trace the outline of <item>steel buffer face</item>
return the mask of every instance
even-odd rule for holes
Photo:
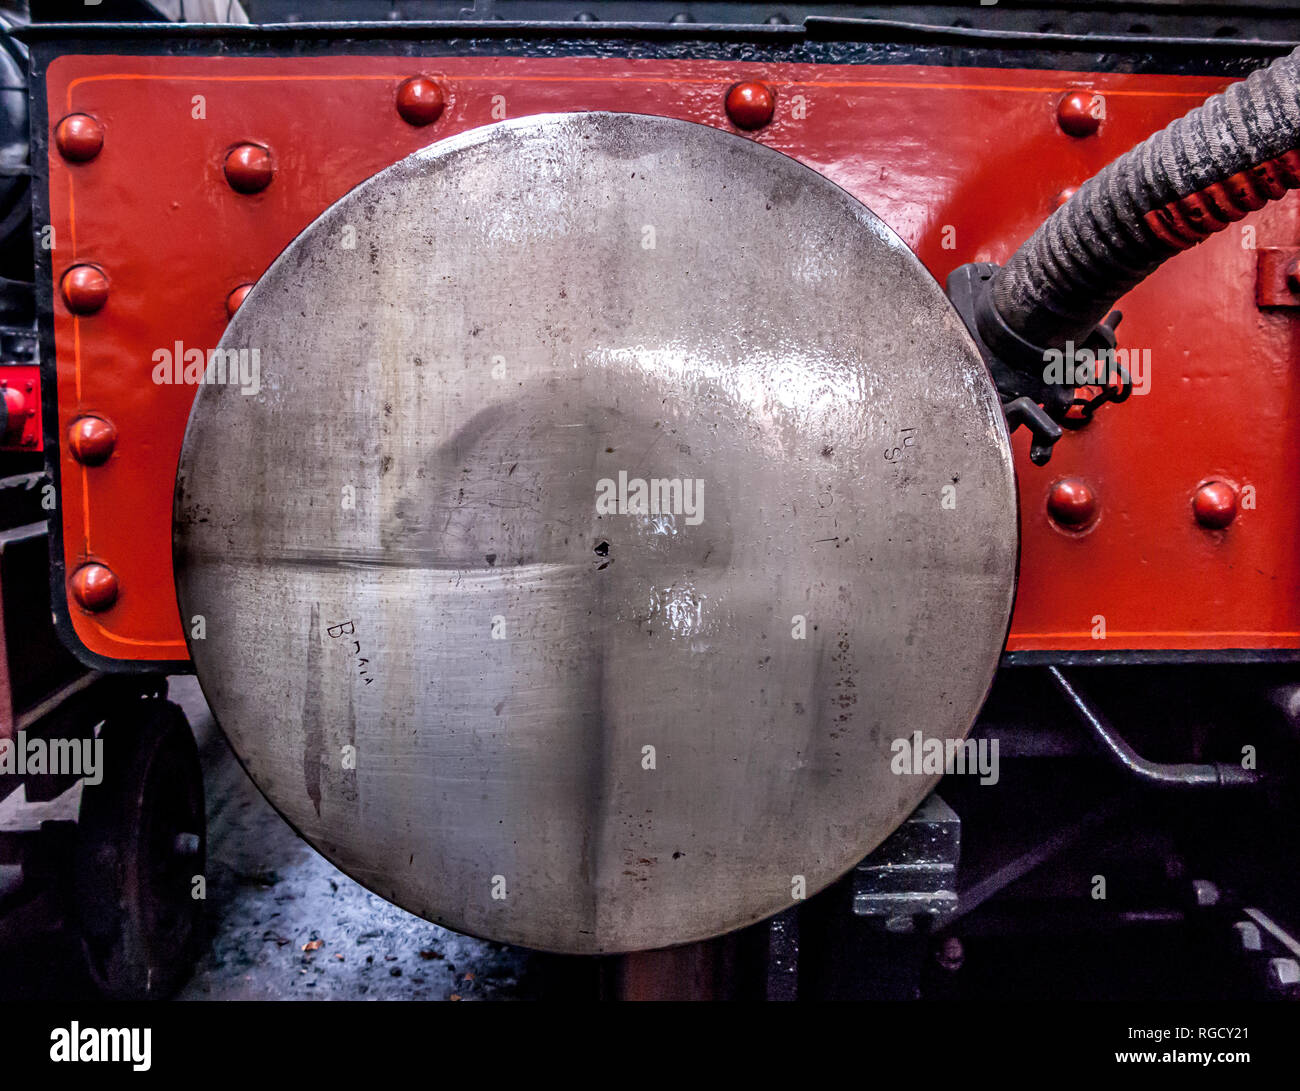
[[[181,457],[176,508],[177,589],[197,671],[219,722],[262,791],[317,849],[370,888],[430,920],[499,940],[572,953],[622,951],[697,940],[764,918],[841,876],[901,822],[933,786],[935,774],[897,772],[895,740],[962,738],[986,693],[1008,628],[1018,537],[1010,449],[995,391],[959,319],[913,254],[869,210],[814,171],[751,140],[668,118],[594,113],[541,116],[491,126],[434,145],[373,177],[330,208],[283,253],[237,311],[195,405]]]

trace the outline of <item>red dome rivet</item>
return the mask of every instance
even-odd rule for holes
[[[266,188],[272,180],[274,173],[274,166],[270,152],[260,145],[246,143],[237,146],[227,153],[224,164],[224,172],[229,185],[238,192],[245,194],[254,194]]]
[[[240,285],[229,294],[226,300],[226,310],[229,317],[233,317],[253,287],[252,283],[246,283]]]
[[[1075,91],[1064,96],[1060,101],[1057,108],[1058,123],[1064,132],[1075,137],[1085,137],[1096,133],[1100,126],[1100,95],[1089,91]]]
[[[756,81],[749,81],[735,84],[727,94],[725,102],[726,111],[733,124],[742,129],[751,130],[761,128],[770,122],[774,114],[775,104],[775,94],[767,85]]]
[[[1047,504],[1049,514],[1056,523],[1069,528],[1076,529],[1084,526],[1091,522],[1096,515],[1097,504],[1095,495],[1089,486],[1077,478],[1065,478],[1053,484],[1049,493]]]
[[[1208,529],[1224,529],[1234,520],[1238,510],[1238,500],[1236,490],[1229,484],[1219,481],[1211,481],[1199,487],[1194,497],[1193,507],[1196,520],[1202,526]]]
[[[89,115],[77,113],[69,115],[60,121],[55,130],[55,143],[62,157],[72,162],[84,162],[94,159],[102,148],[104,140],[104,127],[99,121]]]
[[[75,460],[83,465],[97,466],[107,461],[115,446],[117,435],[115,427],[108,421],[92,416],[85,416],[77,419],[69,427],[69,447]]]
[[[72,577],[71,582],[72,593],[78,604],[87,610],[95,612],[104,610],[113,605],[117,598],[119,589],[117,576],[103,564],[89,563],[79,568]]]
[[[400,115],[405,121],[414,126],[424,126],[432,123],[438,119],[443,111],[445,103],[443,91],[437,82],[425,76],[416,76],[406,80],[399,86],[396,96],[396,107]]]
[[[61,290],[64,301],[69,311],[81,315],[93,314],[103,307],[108,297],[109,283],[104,273],[97,267],[83,264],[74,266],[65,273],[61,282]]]

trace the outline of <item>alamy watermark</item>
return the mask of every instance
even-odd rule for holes
[[[981,785],[994,785],[999,781],[998,739],[965,739],[925,738],[918,729],[908,738],[896,738],[891,745],[891,771],[897,775],[979,774]]]
[[[129,1063],[134,1071],[143,1072],[151,1069],[151,1029],[134,1027],[114,1028],[83,1027],[75,1020],[67,1027],[58,1027],[50,1032],[50,1060],[55,1063],[88,1062]]]
[[[1151,380],[1151,349],[1105,349],[1095,350],[1066,341],[1064,349],[1050,349],[1043,352],[1044,365],[1043,378],[1048,385],[1075,386],[1117,386],[1126,379],[1132,383],[1132,394],[1143,395],[1149,393]]]
[[[93,786],[101,783],[103,774],[103,739],[92,739],[27,737],[26,732],[19,730],[14,738],[0,739],[0,775],[7,774],[20,776],[45,775],[84,777],[84,784]]]
[[[256,395],[260,390],[260,349],[252,348],[203,350],[198,348],[185,348],[182,342],[177,341],[172,348],[159,348],[152,355],[153,364],[152,377],[154,383],[160,385],[226,385],[239,386],[241,394]]]
[[[686,525],[695,526],[702,522],[704,481],[700,479],[681,478],[659,479],[629,478],[627,471],[619,471],[618,479],[602,478],[596,484],[596,514],[601,515],[683,515]]]

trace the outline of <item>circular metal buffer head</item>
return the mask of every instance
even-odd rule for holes
[[[182,616],[206,618],[190,652],[216,717],[263,793],[310,843],[364,885],[429,920],[497,940],[563,952],[617,952],[700,940],[759,920],[832,883],[886,837],[934,786],[936,774],[900,770],[900,741],[962,739],[986,694],[1004,641],[1014,592],[1017,540],[1013,468],[998,397],[960,320],[914,254],[864,206],[816,172],[756,142],[711,128],[656,117],[593,113],[534,117],[487,127],[433,145],[369,179],[324,213],[279,258],[233,317],[193,410],[179,466],[174,550]]]

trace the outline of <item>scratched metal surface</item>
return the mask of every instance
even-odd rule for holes
[[[182,617],[203,616],[204,636],[189,646],[215,716],[262,791],[314,846],[361,883],[418,914],[462,931],[549,950],[602,953],[699,940],[760,919],[829,884],[883,839],[930,789],[935,778],[890,772],[894,738],[965,735],[990,682],[1012,609],[1017,541],[1013,468],[996,396],[958,318],[913,254],[861,204],[811,170],[754,141],[658,116],[594,113],[535,117],[470,131],[411,156],[347,194],[286,249],[239,310],[221,346],[260,352],[260,390],[204,385],[189,421],[178,477],[175,544]],[[697,480],[694,513],[597,512],[600,481]]]

